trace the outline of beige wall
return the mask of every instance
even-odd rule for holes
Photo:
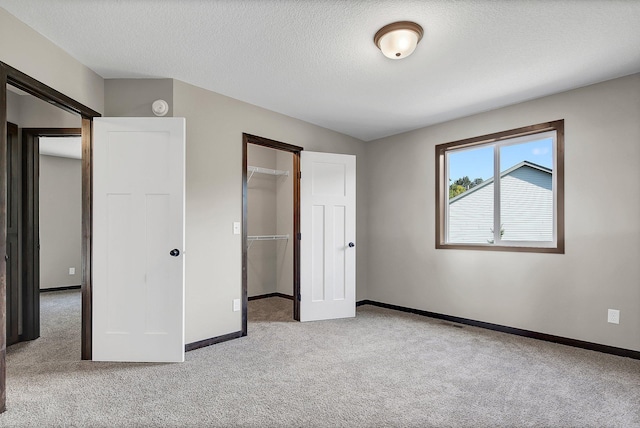
[[[174,81],[174,116],[186,118],[187,125],[186,196],[186,339],[188,343],[241,330],[241,312],[232,312],[232,300],[241,298],[241,236],[232,234],[232,222],[241,220],[242,170],[242,133],[244,132],[304,147],[305,150],[352,154],[357,155],[358,169],[357,183],[358,189],[357,203],[358,211],[357,296],[359,300],[366,297],[366,216],[365,143],[353,138],[199,88],[179,81]]]
[[[81,285],[81,161],[77,159],[40,155],[40,199],[39,203],[40,219],[40,289],[77,285]],[[69,274],[69,267],[75,267],[75,274]]]
[[[173,79],[106,79],[104,82],[104,94],[105,98],[104,105],[105,117],[155,117],[151,107],[154,101],[160,99],[165,100],[169,106],[169,111],[165,117],[169,117],[173,116]]]
[[[640,285],[640,194],[637,190],[640,174],[640,75],[634,75],[382,139],[368,144],[367,175],[369,182],[369,253],[367,294],[369,299],[424,310],[634,350],[640,350]],[[435,250],[435,200],[434,145],[548,121],[565,118],[565,163],[566,251],[565,255],[447,250]],[[620,325],[606,323],[608,308],[621,310]]]
[[[30,95],[19,95],[7,90],[7,103],[9,120],[21,128],[81,128],[81,117],[68,112]]]
[[[0,60],[81,103],[99,112],[103,112],[104,98],[104,88],[103,79],[97,74],[76,60],[63,50],[0,7]]]
[[[23,97],[7,90],[7,121],[13,123],[17,125],[20,121],[21,101]]]

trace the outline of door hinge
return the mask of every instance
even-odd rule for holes
[[[297,239],[300,240],[301,240],[301,233],[298,233],[297,235]]]
[[[301,294],[298,294],[297,297],[298,301],[301,301]]]
[[[300,180],[302,176],[302,172],[300,170],[298,173],[298,177]]]

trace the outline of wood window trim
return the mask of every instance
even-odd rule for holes
[[[293,157],[293,238],[294,245],[293,250],[293,285],[294,317],[295,321],[300,321],[300,300],[295,297],[300,295],[300,242],[298,238],[300,231],[300,154],[303,148],[293,145],[250,134],[242,133],[242,140],[242,264],[242,336],[247,336],[248,288],[248,248],[247,241],[248,199],[247,172],[248,144],[252,144],[291,153]]]
[[[441,249],[519,252],[564,254],[565,250],[564,205],[564,119],[553,121],[470,138],[442,144],[435,145],[435,171],[436,175],[435,186],[435,206],[436,210],[435,217],[435,249]],[[557,238],[555,247],[509,246],[492,245],[452,244],[445,242],[446,201],[448,200],[448,190],[445,163],[445,153],[454,148],[467,148],[479,145],[491,143],[554,130],[556,134],[556,181],[556,232]]]

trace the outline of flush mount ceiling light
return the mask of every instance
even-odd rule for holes
[[[419,24],[408,21],[401,21],[386,25],[377,32],[374,37],[374,42],[386,57],[393,59],[402,59],[412,54],[423,35],[423,29]]]

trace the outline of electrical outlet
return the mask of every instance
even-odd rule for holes
[[[75,275],[75,267],[70,267],[69,270],[69,275]]]
[[[618,310],[612,309],[608,309],[608,317],[607,322],[615,324],[619,324],[620,320],[620,311]]]
[[[233,225],[233,234],[238,235],[241,233],[241,229],[240,222],[234,222]]]
[[[233,302],[233,311],[235,312],[240,311],[240,299],[234,299]]]

